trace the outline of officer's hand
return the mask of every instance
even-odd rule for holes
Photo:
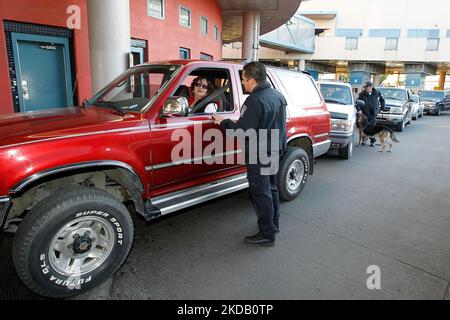
[[[212,117],[214,121],[214,123],[220,125],[220,124],[224,119],[223,117],[218,114],[212,114]]]

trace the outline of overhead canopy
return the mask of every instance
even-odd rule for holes
[[[261,17],[260,34],[262,35],[274,30],[285,24],[296,13],[300,6],[302,0],[217,0],[222,9],[223,17],[223,39],[224,43],[228,43],[241,41],[243,26],[243,13],[248,12],[259,12]]]

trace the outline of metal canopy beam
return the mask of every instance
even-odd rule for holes
[[[349,72],[353,72],[357,71],[368,72],[372,74],[385,74],[385,69],[386,69],[385,65],[381,64],[374,63],[360,62],[349,62],[348,64],[348,68]]]
[[[404,67],[405,71],[405,73],[420,73],[428,75],[436,75],[437,71],[437,67],[434,65],[422,63],[405,63]]]
[[[223,28],[222,35],[224,43],[228,43],[242,41],[243,19],[244,12],[255,12],[259,13],[261,17],[260,28],[260,34],[262,35],[274,30],[275,30],[287,22],[296,13],[300,6],[302,0],[217,0],[222,9],[223,19]]]

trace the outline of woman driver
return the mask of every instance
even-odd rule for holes
[[[214,90],[214,87],[211,81],[203,77],[197,77],[192,81],[191,88],[193,95],[188,99],[189,107],[191,110],[196,106]],[[194,112],[197,113],[207,113],[209,114],[216,113],[218,107],[216,103],[212,102],[203,106],[199,109]]]

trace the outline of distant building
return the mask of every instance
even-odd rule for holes
[[[450,5],[447,0],[430,0],[425,2],[420,0],[332,0],[304,0],[301,4],[297,16],[303,18],[314,26],[315,41],[312,53],[284,49],[262,48],[260,54],[261,60],[288,67],[300,66],[307,70],[317,78],[321,74],[335,74],[335,80],[340,79],[339,74],[345,74],[352,86],[359,87],[364,81],[371,80],[377,84],[387,76],[397,84],[416,89],[423,88],[426,84],[442,88],[450,86],[450,79],[448,75],[450,68],[450,20],[448,16]],[[309,36],[303,36],[299,43],[303,41],[309,43]],[[224,57],[230,50],[224,50]]]

